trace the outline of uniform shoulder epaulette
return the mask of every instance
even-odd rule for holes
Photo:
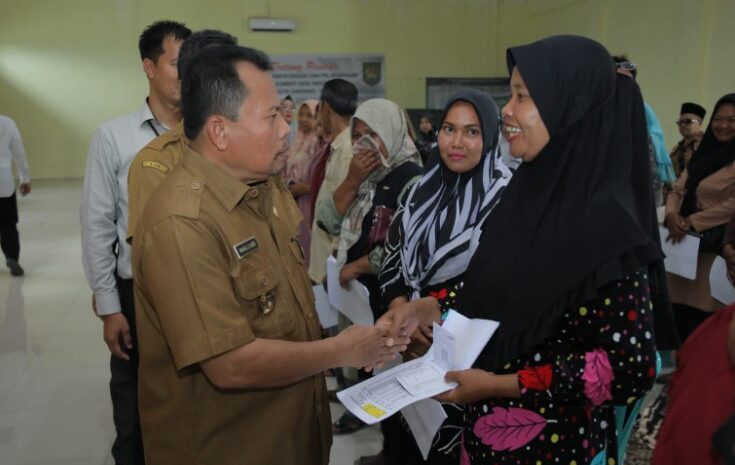
[[[160,152],[169,144],[177,142],[183,135],[175,133],[175,131],[170,131],[157,137],[150,142],[146,147],[147,148]]]
[[[175,168],[164,182],[160,187],[159,192],[150,199],[148,203],[156,201],[161,202],[161,207],[170,215],[196,219],[199,217],[201,198],[205,184],[203,180],[197,177],[192,176],[184,170],[176,170]]]

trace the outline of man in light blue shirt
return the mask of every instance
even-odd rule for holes
[[[104,323],[103,337],[111,352],[111,377],[110,388],[113,406],[113,414],[117,435],[111,451],[116,464],[143,464],[143,453],[137,409],[137,380],[138,358],[136,345],[130,247],[126,241],[128,210],[127,183],[129,166],[138,151],[154,138],[177,124],[180,119],[180,96],[177,62],[180,45],[192,32],[182,24],[171,21],[159,21],[146,28],[140,37],[139,48],[144,70],[149,82],[149,96],[138,111],[101,124],[91,139],[87,162],[83,193],[81,202],[82,254],[83,267],[93,294],[92,307]]]

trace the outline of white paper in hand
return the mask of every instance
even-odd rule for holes
[[[400,365],[338,393],[338,397],[345,407],[367,424],[373,424],[387,418],[403,408],[420,400],[429,398],[453,388],[455,384],[446,382],[443,377],[450,368],[460,370],[470,368],[498,327],[498,322],[478,319],[471,320],[451,310],[442,327],[434,327],[434,343],[427,353],[422,357]]]
[[[666,256],[664,264],[667,272],[673,273],[688,279],[692,280],[696,279],[697,263],[700,238],[686,234],[681,242],[674,244],[666,239],[669,235],[668,229],[659,225],[659,230],[662,248]]]

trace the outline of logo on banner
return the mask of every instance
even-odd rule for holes
[[[375,85],[379,83],[381,79],[381,62],[363,62],[363,80],[366,84],[371,85]]]

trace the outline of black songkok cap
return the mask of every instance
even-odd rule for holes
[[[694,114],[698,116],[703,119],[705,118],[706,112],[705,108],[695,103],[690,102],[686,102],[682,104],[680,114],[689,113]]]

